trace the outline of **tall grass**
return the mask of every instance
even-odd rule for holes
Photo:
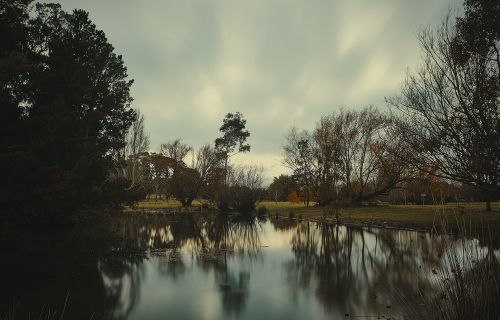
[[[452,253],[448,254],[449,267],[443,272],[436,275],[437,279],[438,277],[436,292],[427,299],[426,307],[428,319],[500,319],[500,265],[498,259],[491,250],[488,250],[484,256],[477,248],[464,247],[462,254]]]
[[[43,306],[39,313],[32,316],[30,313],[21,315],[17,313],[19,306],[14,303],[11,310],[8,314],[4,315],[0,315],[0,320],[14,320],[18,319],[49,320],[63,320],[65,313],[68,300],[69,296],[69,292],[68,292],[65,299],[63,307],[61,312],[55,311],[57,310],[52,310]]]
[[[439,319],[443,320],[452,319],[500,319],[500,262],[497,253],[490,247],[481,247],[479,240],[466,240],[468,232],[463,222],[458,224],[461,234],[460,245],[458,250],[450,246],[446,252],[446,262],[442,269],[434,273],[436,286],[434,294],[424,296],[428,319]]]
[[[406,301],[408,313],[406,318],[413,319],[446,320],[471,320],[475,319],[494,320],[500,320],[500,260],[498,252],[492,248],[482,246],[479,241],[468,237],[472,229],[467,228],[463,220],[457,219],[457,223],[460,234],[459,240],[447,237],[448,244],[444,246],[443,258],[444,262],[440,268],[432,269],[429,275],[432,284],[430,288],[419,288],[420,303],[415,308],[415,301]],[[443,232],[449,230],[443,220],[442,225]]]

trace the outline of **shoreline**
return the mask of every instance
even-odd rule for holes
[[[284,203],[262,202],[251,215],[258,218],[259,207],[266,206],[266,213],[259,217],[277,218],[284,220],[309,221],[319,223],[339,224],[350,227],[377,228],[423,232],[471,237],[483,241],[500,244],[500,203],[495,203],[494,212],[483,212],[481,203],[451,204],[440,206],[429,205],[425,206],[407,206],[397,205],[342,208],[338,220],[334,213],[326,213],[329,209],[322,207],[305,207]],[[220,214],[216,209],[203,209],[199,206],[181,207],[176,206],[149,208],[139,206],[134,209],[128,208],[122,212],[127,214],[143,214],[155,216],[169,216],[177,214],[214,215]]]

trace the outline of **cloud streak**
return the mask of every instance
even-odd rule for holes
[[[414,68],[420,59],[415,34],[419,27],[438,24],[450,6],[459,6],[462,0],[413,0],[305,1],[285,0],[225,1],[103,0],[59,0],[65,9],[81,8],[90,12],[91,18],[106,34],[118,53],[122,54],[131,76],[135,81],[133,88],[134,103],[145,115],[153,147],[158,148],[161,143],[180,137],[196,147],[215,140],[223,116],[228,112],[241,111],[247,119],[252,149],[251,154],[239,157],[238,162],[260,164],[265,167],[268,180],[286,170],[280,163],[283,137],[289,127],[312,128],[320,116],[336,110],[339,106],[358,107],[373,104],[383,108],[383,97],[397,91],[407,67]]]

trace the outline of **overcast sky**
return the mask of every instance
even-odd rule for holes
[[[313,128],[318,118],[341,107],[358,108],[371,104],[385,109],[384,97],[397,92],[407,68],[413,69],[419,64],[420,54],[415,36],[422,26],[437,25],[450,7],[458,8],[463,0],[331,0],[327,1],[261,0],[190,1],[186,0],[59,0],[65,10],[80,8],[89,11],[92,21],[104,31],[118,53],[122,55],[131,78],[135,80],[132,90],[135,105],[145,116],[153,150],[158,150],[160,144],[179,137],[195,147],[212,142],[219,134],[218,129],[226,113],[240,111],[247,120],[247,127],[250,132],[251,152],[236,159],[239,163],[263,165],[268,182],[274,176],[288,171],[281,164],[284,135],[291,126],[307,129]]]

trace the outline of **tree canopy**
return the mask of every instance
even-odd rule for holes
[[[98,207],[114,201],[122,187],[123,181],[109,179],[109,171],[117,160],[125,144],[125,134],[137,115],[131,108],[130,88],[132,84],[121,56],[117,55],[103,32],[90,20],[87,12],[79,9],[69,13],[62,10],[60,5],[36,3],[33,7],[31,1],[21,0],[7,1],[1,0],[0,19],[2,45],[0,56],[0,96],[2,129],[0,151],[0,163],[3,177],[0,198],[2,205],[26,214],[43,212],[47,216],[51,213],[62,215],[84,208]]]
[[[234,113],[236,114],[228,113],[223,120],[223,124],[220,128],[220,132],[222,132],[223,136],[215,140],[215,145],[217,149],[223,151],[226,157],[231,155],[230,153],[235,151],[237,146],[237,153],[242,152],[250,152],[250,145],[245,143],[250,134],[245,128],[246,124],[246,120],[242,117],[244,116],[239,112]]]

